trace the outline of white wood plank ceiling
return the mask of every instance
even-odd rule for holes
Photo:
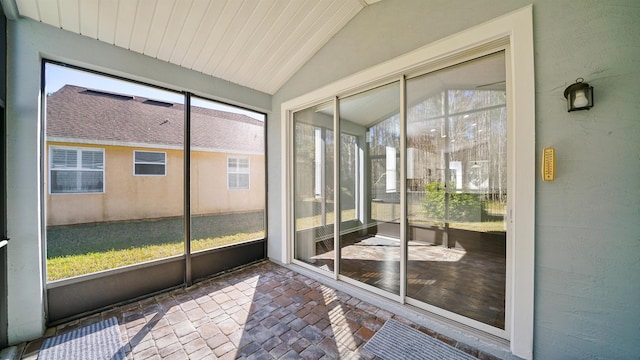
[[[381,0],[2,0],[15,2],[19,15],[152,57],[270,94],[274,93],[298,70],[333,36],[361,10],[366,6]]]

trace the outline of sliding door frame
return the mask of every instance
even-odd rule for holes
[[[6,55],[7,51],[6,32],[7,19],[4,14],[4,12],[0,7],[0,95],[0,182],[0,282],[0,350],[8,345],[8,313],[7,260],[7,248],[8,242],[7,229],[6,174],[6,163],[7,159],[6,142],[6,114],[5,110],[6,90]]]
[[[533,346],[533,325],[535,193],[535,103],[533,53],[532,6],[529,6],[453,35],[404,55],[337,81],[324,87],[283,103],[281,107],[282,141],[282,199],[283,203],[282,224],[284,235],[281,257],[284,263],[298,265],[322,274],[316,269],[294,259],[293,242],[295,235],[293,224],[294,196],[288,191],[294,184],[292,161],[293,113],[331,99],[340,98],[395,81],[431,72],[505,49],[505,57],[508,87],[508,118],[513,119],[508,135],[510,164],[509,171],[510,206],[506,209],[507,232],[512,240],[507,248],[506,309],[507,309],[505,330],[481,328],[475,321],[464,318],[457,318],[452,320],[490,335],[496,335],[507,340],[513,354],[525,358],[531,358]],[[401,170],[406,176],[406,158],[401,158]],[[406,287],[400,299],[403,304],[406,299]],[[340,209],[339,199],[335,199],[334,208]],[[402,254],[402,262],[407,262],[406,252]],[[401,244],[406,245],[406,230]],[[406,220],[406,207],[402,213]],[[340,236],[337,228],[334,236]],[[406,199],[401,206],[406,206]]]
[[[400,193],[400,219],[404,219],[404,213],[406,206],[402,193],[406,186],[403,180],[404,174],[404,164],[406,156],[403,151],[403,147],[405,142],[403,130],[404,128],[403,118],[405,111],[402,107],[405,83],[403,76],[398,79],[388,79],[384,82],[374,84],[368,88],[360,89],[355,92],[346,94],[336,97],[334,118],[335,126],[339,126],[341,122],[339,105],[340,107],[341,100],[348,100],[349,97],[361,94],[377,88],[395,84],[398,84],[398,96],[400,100],[399,107],[400,112],[399,125],[400,130],[399,137],[399,161],[396,165],[397,167],[399,163],[400,179],[400,185],[397,189]],[[402,273],[406,260],[404,260],[406,253],[404,235],[405,231],[404,226],[400,225],[399,234],[400,240],[400,256],[399,273],[400,288],[398,293],[393,293],[342,274],[338,270],[337,275],[337,279],[364,289],[370,292],[397,302],[405,303],[402,291],[407,287],[403,284],[406,280],[406,274]],[[364,226],[368,228],[373,224],[371,207],[372,199],[371,195],[372,187],[370,175],[372,167],[370,153],[363,144],[364,153],[363,161],[365,165],[364,170],[361,174],[363,183],[369,183],[364,187],[368,190],[365,201],[358,205],[361,211],[367,210],[367,216],[364,218],[365,222]],[[345,234],[345,230],[341,229],[342,222],[336,221],[336,261],[338,264],[342,261],[341,254],[341,234]],[[335,173],[340,174],[339,163],[340,157],[336,155],[334,163],[335,167]],[[336,195],[334,202],[336,209],[341,209],[340,198]],[[385,121],[381,120],[368,125],[370,128]],[[342,132],[335,139],[336,144],[340,144]],[[336,181],[340,180],[338,175]],[[336,213],[341,213],[341,211],[336,211]]]

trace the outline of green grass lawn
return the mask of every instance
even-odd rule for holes
[[[47,281],[53,281],[182,254],[184,253],[183,234],[183,218],[169,218],[167,219],[102,223],[55,227],[47,229]],[[194,217],[191,222],[192,237],[191,248],[194,252],[261,238],[264,238],[264,216],[262,212]],[[491,222],[450,224],[451,227],[486,232],[504,232],[504,224],[501,220]],[[298,229],[316,226],[320,220],[319,216],[312,216],[296,220]],[[343,220],[355,217],[355,211],[351,209],[342,211]],[[333,222],[333,212],[327,214],[327,223]]]
[[[52,281],[91,273],[182,254],[184,250],[183,237],[183,218],[170,218],[168,219],[86,224],[48,228],[47,233],[47,280]],[[193,252],[232,244],[264,237],[264,217],[262,212],[252,213],[195,217],[191,221],[192,236],[191,247]]]

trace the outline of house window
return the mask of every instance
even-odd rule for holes
[[[166,153],[162,152],[134,151],[134,175],[139,176],[166,176]]]
[[[100,193],[104,192],[104,149],[86,148],[74,148],[50,147],[50,191],[52,194],[61,193]]]
[[[228,157],[228,187],[230,190],[249,189],[250,180],[249,179],[250,174],[249,165],[249,157]]]

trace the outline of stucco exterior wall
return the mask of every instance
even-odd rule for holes
[[[638,102],[634,100],[640,92],[640,4],[637,0],[576,1],[538,0],[531,1],[469,0],[423,1],[419,0],[385,0],[366,8],[337,34],[273,96],[273,119],[280,119],[280,107],[283,102],[460,31],[532,3],[533,7],[536,92],[536,163],[540,164],[540,154],[544,147],[555,147],[557,155],[557,179],[547,184],[536,176],[534,359],[636,358],[640,352],[640,312],[637,305],[640,301],[640,169],[638,158],[640,151],[640,127]],[[273,121],[268,125],[270,178],[269,185],[269,229],[271,238],[283,238],[280,190],[281,183],[274,177],[281,173],[281,122]],[[595,88],[595,106],[589,111],[567,113],[562,91],[580,76]],[[269,256],[280,261],[283,243],[270,241]]]
[[[182,216],[184,211],[183,162],[183,152],[178,150],[93,145],[49,142],[45,158],[45,164],[49,164],[48,153],[49,146],[60,146],[104,149],[105,161],[105,184],[103,193],[59,194],[52,194],[49,189],[49,168],[45,166],[46,212],[47,226],[53,226],[97,222],[148,219]],[[265,204],[264,187],[264,155],[246,155],[193,151],[191,161],[191,209],[193,215],[244,212],[264,209]],[[166,176],[135,176],[133,168],[133,154],[135,150],[166,152]],[[229,190],[227,184],[227,159],[230,156],[250,157],[250,188],[246,190]]]
[[[191,169],[192,195],[191,204],[193,214],[231,213],[265,209],[265,160],[263,155],[228,154],[222,153],[192,152]],[[227,157],[248,157],[250,165],[250,189],[229,189],[227,181]]]

